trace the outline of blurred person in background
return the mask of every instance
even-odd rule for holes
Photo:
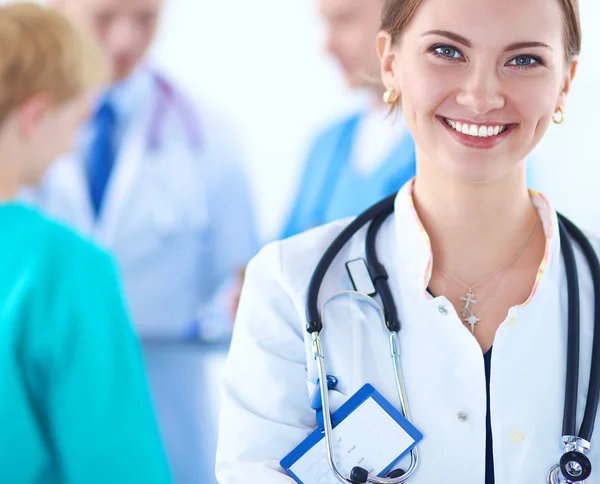
[[[383,89],[380,81],[379,64],[375,44],[375,39],[380,25],[383,0],[318,0],[318,7],[326,29],[326,51],[336,59],[349,87],[368,91],[369,102],[365,109],[339,120],[319,134],[311,148],[305,164],[304,173],[288,220],[281,236],[288,237],[309,229],[344,217],[356,215],[387,195],[397,192],[402,185],[415,175],[415,162],[414,143],[406,128],[401,114],[388,117],[389,107],[382,99]]]
[[[228,127],[207,106],[198,104],[148,61],[146,54],[155,36],[164,0],[51,0],[52,5],[95,36],[111,66],[111,84],[96,100],[93,116],[82,132],[75,151],[55,164],[36,196],[38,202],[46,211],[92,237],[115,254],[123,278],[125,291],[135,325],[144,343],[147,369],[161,426],[176,482],[202,482],[203,427],[201,422],[206,391],[202,386],[201,370],[195,360],[179,358],[182,351],[165,354],[165,347],[153,342],[178,341],[191,338],[211,338],[230,333],[240,270],[258,249],[246,177]]]
[[[136,326],[143,336],[179,338],[189,334],[191,322],[201,319],[202,311],[211,305],[220,289],[235,284],[240,270],[258,249],[245,171],[229,137],[229,129],[209,107],[196,107],[196,102],[146,60],[146,54],[155,36],[164,0],[52,0],[52,4],[80,25],[94,33],[112,67],[111,85],[97,100],[93,117],[83,131],[76,149],[54,166],[38,196],[44,208],[110,248],[117,255]]]
[[[57,483],[166,483],[170,480],[144,374],[140,348],[128,318],[113,260],[107,253],[79,235],[17,199],[21,186],[37,184],[54,158],[71,149],[78,128],[92,108],[93,100],[104,78],[103,61],[94,43],[56,12],[29,2],[0,6],[0,215],[2,226],[0,288],[0,331],[0,483]]]

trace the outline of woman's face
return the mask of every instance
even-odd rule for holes
[[[402,107],[406,122],[417,144],[418,163],[442,170],[451,176],[472,183],[485,183],[523,169],[524,160],[541,139],[558,107],[563,105],[577,64],[565,62],[564,26],[561,6],[557,0],[424,0],[406,29],[392,46],[388,33],[381,33],[378,42],[378,49],[382,59],[383,80],[386,87],[395,89],[401,96]]]

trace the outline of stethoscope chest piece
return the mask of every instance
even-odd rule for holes
[[[578,437],[570,436],[565,436],[563,439],[563,446],[564,452],[558,464],[557,464],[550,469],[547,479],[548,484],[569,484],[582,483],[590,477],[592,469],[591,462],[586,454],[590,451],[590,443]]]

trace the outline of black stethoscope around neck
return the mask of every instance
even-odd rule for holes
[[[568,328],[565,397],[562,433],[562,456],[559,462],[548,471],[547,484],[563,484],[584,482],[591,475],[592,467],[588,456],[600,395],[600,263],[593,247],[582,231],[564,216],[558,214],[561,251],[565,267],[568,292]],[[306,309],[307,319],[307,330],[313,341],[313,354],[318,366],[323,414],[325,422],[325,439],[329,465],[333,473],[340,482],[353,483],[400,484],[409,479],[415,472],[418,462],[416,447],[412,451],[410,468],[406,471],[397,469],[385,478],[371,476],[364,468],[354,467],[348,479],[342,476],[334,462],[326,374],[320,334],[323,329],[323,323],[318,307],[318,296],[325,276],[335,258],[354,235],[370,222],[365,241],[366,263],[374,286],[382,304],[385,324],[390,334],[393,361],[402,413],[410,420],[401,371],[399,353],[397,346],[397,336],[401,327],[385,268],[378,259],[376,249],[377,234],[386,219],[393,213],[396,195],[392,195],[368,209],[352,221],[336,238],[326,250],[316,268],[309,284]],[[571,238],[582,251],[590,270],[594,289],[594,331],[591,367],[585,411],[580,430],[576,434],[576,413],[579,382],[580,318],[580,300],[578,272]]]

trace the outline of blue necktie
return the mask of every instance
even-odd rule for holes
[[[108,183],[113,167],[116,155],[115,137],[116,119],[116,113],[109,102],[105,101],[98,108],[92,121],[93,136],[88,155],[87,166],[88,182],[90,197],[95,216],[98,217],[100,213],[106,187]]]

